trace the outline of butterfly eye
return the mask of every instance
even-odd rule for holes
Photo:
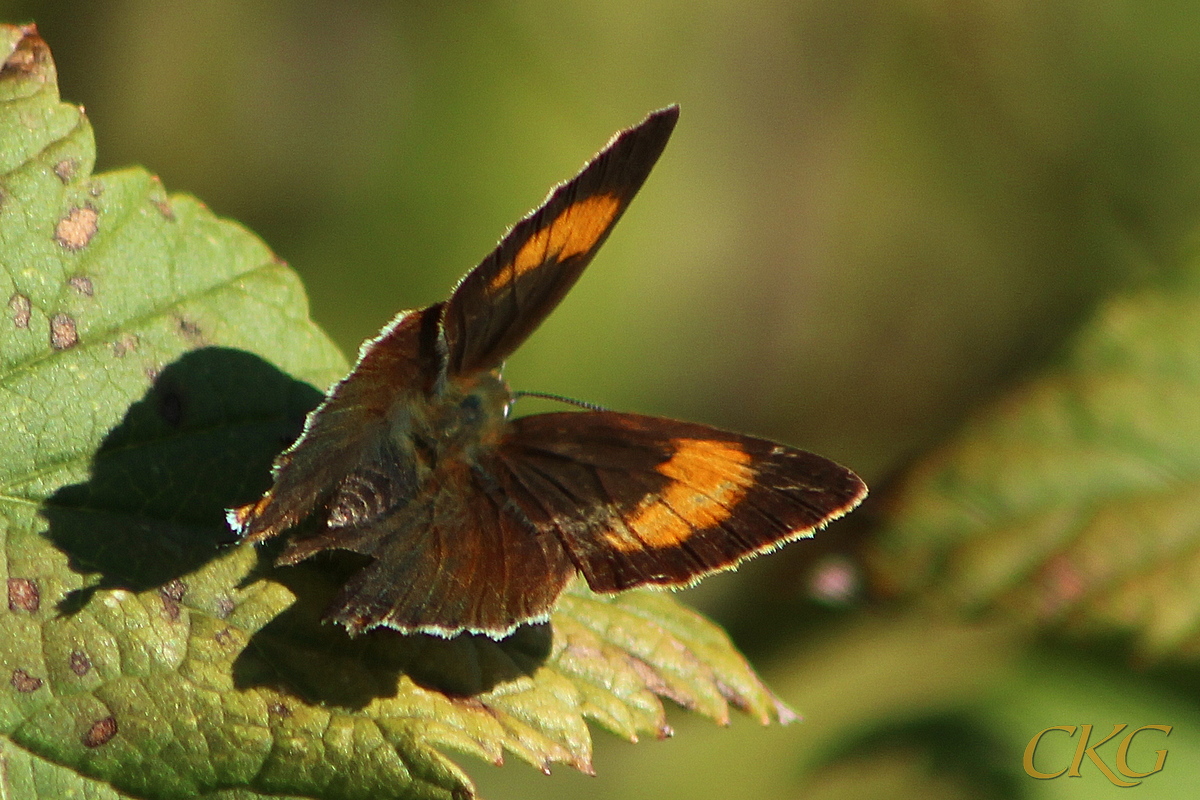
[[[476,393],[467,394],[459,403],[457,412],[451,425],[452,431],[447,431],[453,435],[466,429],[477,429],[482,422],[484,415],[482,398]]]

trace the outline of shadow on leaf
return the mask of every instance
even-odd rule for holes
[[[98,582],[69,594],[58,607],[64,615],[78,612],[98,589],[122,588],[137,592],[166,585],[210,561],[233,538],[224,521],[224,508],[254,498],[266,488],[272,458],[301,432],[305,415],[322,397],[316,389],[289,376],[254,354],[228,348],[208,347],[188,353],[162,370],[142,399],[130,406],[122,422],[106,436],[94,456],[89,481],[64,487],[46,500],[41,513],[49,522],[48,538],[69,557],[72,570],[100,576]]]
[[[89,481],[64,487],[47,500],[41,513],[49,522],[48,538],[68,556],[72,570],[99,578],[69,594],[58,605],[65,616],[82,611],[97,590],[120,588],[140,592],[157,588],[167,602],[179,604],[187,587],[179,579],[205,565],[235,540],[225,523],[225,509],[257,498],[269,486],[271,461],[300,434],[306,414],[322,399],[322,393],[248,352],[209,346],[189,353],[163,369],[143,398],[133,404],[95,452]],[[352,639],[341,627],[321,623],[321,614],[347,576],[362,563],[362,557],[343,551],[330,552],[295,567],[274,568],[277,545],[259,551],[259,566],[247,581],[266,579],[282,583],[297,597],[294,604],[256,633],[232,666],[238,688],[265,685],[316,702],[360,709],[375,698],[396,695],[400,673],[408,674],[417,684],[449,694],[468,697],[530,674],[550,655],[550,625],[526,626],[501,643],[482,636],[462,635],[451,640],[379,630]]]

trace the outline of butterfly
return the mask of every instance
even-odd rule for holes
[[[488,256],[459,282],[446,301],[399,314],[360,350],[357,363],[307,418],[302,435],[274,462],[273,485],[257,502],[228,511],[229,525],[247,542],[262,542],[311,517],[316,522],[291,537],[276,563],[289,566],[326,550],[348,550],[370,558],[340,589],[324,616],[355,634],[377,627],[449,637],[468,632],[503,639],[522,624],[544,622],[569,581],[579,572],[595,592],[612,593],[643,585],[682,586],[814,532],[860,503],[867,488],[853,472],[822,457],[777,443],[682,421],[602,410],[570,411],[510,417],[513,394],[499,374],[503,361],[529,336],[576,282],[648,176],[675,127],[679,108],[672,105],[619,133],[571,180],[553,189],[543,204],[515,225]]]

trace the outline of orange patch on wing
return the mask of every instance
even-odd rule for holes
[[[620,198],[609,194],[589,196],[568,206],[548,225],[529,238],[521,247],[512,260],[499,270],[489,285],[489,291],[495,291],[524,274],[550,262],[557,263],[591,250],[611,226],[622,206]]]
[[[734,443],[700,439],[680,439],[674,441],[675,453],[655,470],[671,481],[658,496],[647,499],[639,509],[625,520],[625,527],[635,538],[613,531],[606,537],[608,542],[623,553],[646,549],[666,549],[682,544],[697,530],[716,526],[731,516],[734,508],[754,482],[755,473],[751,466],[751,456]]]

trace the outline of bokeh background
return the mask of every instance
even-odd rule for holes
[[[0,18],[36,22],[55,53],[63,98],[86,106],[96,131],[101,171],[138,163],[258,233],[304,277],[315,318],[350,355],[397,310],[436,302],[553,183],[567,178],[618,129],[673,101],[682,105],[681,122],[659,166],[584,279],[506,368],[515,388],[560,393],[613,408],[674,416],[779,439],[829,456],[856,469],[880,494],[911,459],[951,433],[969,410],[1048,358],[1104,293],[1175,270],[1191,242],[1200,196],[1200,4],[1151,0],[803,0],[621,0],[477,2],[0,2]],[[677,712],[674,740],[630,745],[597,731],[597,777],[468,764],[486,797],[1101,797],[1116,790],[1100,778],[1035,782],[1018,771],[1023,743],[1040,728],[1127,716],[1135,726],[1177,707],[1175,685],[1139,678],[1131,689],[1127,663],[1061,648],[1030,648],[999,624],[938,622],[899,609],[813,602],[814,574],[854,579],[854,547],[870,531],[871,507],[820,535],[689,592],[687,598],[724,623],[773,686],[807,718],[789,729],[762,729],[742,718],[727,731]],[[1200,785],[1200,744],[1175,736],[1169,768],[1137,790],[1142,797],[1180,797],[1189,757],[1191,786]],[[860,760],[829,758],[874,735],[878,746]]]

